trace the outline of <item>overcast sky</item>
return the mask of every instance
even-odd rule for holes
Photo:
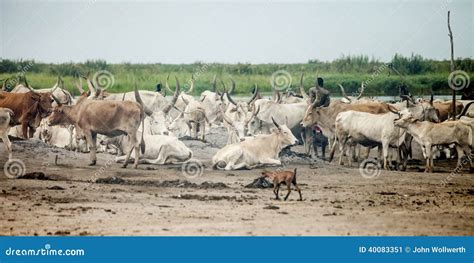
[[[433,59],[447,59],[450,55],[446,20],[447,10],[451,10],[451,19],[456,57],[472,57],[474,52],[473,42],[474,6],[472,0],[458,1],[453,0],[435,1],[306,1],[299,2],[247,1],[209,2],[197,1],[119,1],[23,1],[1,0],[0,57],[14,59],[33,59],[43,62],[82,62],[89,59],[103,59],[113,63],[127,62],[138,63],[191,63],[197,61],[231,63],[243,62],[258,63],[291,63],[306,62],[310,59],[332,60],[343,55],[366,55],[387,61],[396,53],[407,55],[414,53]]]

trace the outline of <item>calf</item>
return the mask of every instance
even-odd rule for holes
[[[284,199],[286,201],[289,196],[291,192],[291,184],[293,184],[298,192],[300,197],[298,201],[303,201],[301,191],[297,184],[296,179],[297,168],[295,168],[293,172],[291,171],[275,171],[277,172],[264,171],[261,173],[263,177],[270,178],[272,181],[274,185],[273,191],[276,197],[274,198],[279,201],[279,190],[280,186],[282,183],[286,184],[288,192]]]

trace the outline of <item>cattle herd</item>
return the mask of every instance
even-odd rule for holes
[[[325,158],[324,149],[329,143],[330,154],[327,160],[331,161],[338,149],[340,165],[368,158],[371,148],[378,147],[380,166],[386,169],[406,169],[407,161],[413,157],[412,148],[416,143],[421,147],[427,173],[433,171],[433,159],[446,152],[450,159],[457,155],[459,167],[465,165],[468,160],[472,172],[472,156],[474,116],[472,101],[458,100],[454,112],[451,101],[434,100],[433,94],[429,100],[401,94],[400,101],[387,102],[363,96],[363,85],[358,96],[349,97],[341,86],[342,99],[332,98],[319,80],[307,91],[301,74],[299,93],[275,89],[272,98],[264,98],[255,86],[249,99],[238,100],[230,96],[236,85],[232,78],[227,82],[214,79],[210,81],[209,86],[198,98],[191,95],[194,89],[195,78],[191,75],[189,89],[183,91],[176,77],[174,90],[169,86],[169,75],[162,91],[139,90],[136,83],[133,91],[122,93],[110,93],[87,75],[80,75],[75,78],[74,85],[81,95],[74,97],[66,88],[64,82],[60,77],[51,89],[33,89],[24,76],[16,77],[15,86],[9,91],[6,86],[12,79],[5,80],[0,95],[0,130],[2,139],[11,160],[12,148],[9,137],[38,138],[51,145],[90,154],[90,165],[96,165],[96,152],[101,151],[116,154],[116,162],[123,162],[123,168],[131,161],[135,169],[140,164],[167,164],[184,163],[192,158],[193,152],[179,139],[185,136],[204,141],[209,130],[223,125],[228,133],[227,145],[220,149],[212,158],[212,168],[226,170],[249,169],[264,166],[282,166],[279,155],[283,148],[300,143],[304,145],[305,153],[313,158]],[[322,146],[322,155],[318,155],[317,148]],[[86,92],[83,86],[83,79],[88,87]],[[166,91],[170,91],[174,95],[166,96]],[[450,149],[456,149],[451,155]]]

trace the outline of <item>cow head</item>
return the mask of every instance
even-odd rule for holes
[[[52,113],[49,117],[48,120],[48,124],[49,126],[53,126],[62,124],[69,123],[69,120],[67,116],[64,111],[64,109],[65,107],[69,107],[71,106],[67,106],[61,105],[63,104],[58,104],[58,106],[53,109]]]
[[[32,91],[31,90],[30,94],[33,101],[33,105],[37,107],[36,108],[38,115],[42,118],[44,118],[51,114],[52,110],[53,109],[52,104],[55,100],[51,93],[47,92],[48,93],[39,93]]]
[[[317,123],[320,113],[319,108],[314,106],[314,102],[313,104],[309,104],[304,115],[303,119],[301,123],[303,127],[310,127]]]
[[[148,123],[150,127],[150,131],[152,135],[169,135],[168,127],[165,114],[163,111],[157,111],[152,113],[149,117],[145,118],[145,122],[147,122]]]
[[[261,121],[257,116],[260,110],[260,107],[256,108],[258,109],[253,108],[252,112],[248,112],[244,122],[243,133],[245,137],[249,134],[255,134],[260,130],[261,126]]]
[[[278,141],[281,143],[282,147],[293,145],[299,142],[298,141],[298,140],[293,134],[286,124],[281,125],[279,124],[272,118],[273,123],[276,127],[277,128],[272,131],[272,133],[277,135],[278,137]]]
[[[407,109],[411,112],[413,117],[419,119],[419,120],[423,120],[435,122],[439,122],[438,112],[431,102],[425,101],[424,100],[411,105],[410,104],[408,108]]]
[[[401,128],[408,128],[409,125],[418,121],[420,121],[419,120],[415,118],[411,112],[405,109],[405,110],[398,112],[400,118],[394,120],[394,125]]]

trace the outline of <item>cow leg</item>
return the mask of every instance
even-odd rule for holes
[[[430,173],[431,171],[431,156],[432,154],[431,145],[425,145],[424,150],[426,163],[425,167],[425,171],[426,173]]]
[[[85,134],[86,140],[90,146],[90,161],[89,165],[91,166],[96,165],[97,160],[96,157],[96,140],[97,134],[92,132],[89,132]]]
[[[369,157],[371,148],[370,147],[366,147],[366,154],[364,159],[368,159]]]
[[[301,191],[296,182],[293,182],[293,186],[294,185],[296,189],[299,194],[299,201],[303,201],[302,195]]]
[[[388,142],[383,142],[382,144],[383,160],[383,166],[385,170],[388,170],[389,166],[388,168],[389,151],[389,146]]]
[[[359,155],[361,147],[358,145],[356,144],[351,147],[352,148],[351,153],[351,158],[352,162],[357,162],[358,160],[357,156]],[[350,163],[350,166],[352,166],[352,163]]]
[[[346,153],[347,141],[349,141],[345,138],[342,138],[342,141],[341,139],[337,140],[339,141],[339,148],[340,152],[339,161],[339,165],[343,165],[343,158]]]
[[[130,147],[127,153],[124,164],[123,163],[122,168],[126,168],[128,164],[131,154],[134,149],[137,150],[136,147],[136,138],[135,136],[131,136],[132,133],[129,133],[128,138],[129,145],[128,146]],[[139,158],[135,158],[134,167],[135,168],[136,168],[135,165],[139,164],[138,163],[137,161],[138,159]],[[135,154],[136,157],[137,153],[137,151]]]
[[[288,191],[286,196],[285,197],[284,199],[286,202],[291,192],[291,182],[286,182],[287,186],[287,191]]]
[[[301,140],[303,143],[304,148],[305,152],[306,155],[309,156],[310,150],[309,151],[308,146],[306,138],[307,138],[306,133],[306,128],[302,127],[300,131],[300,134]]]
[[[458,158],[457,165],[457,167],[462,167],[462,158],[463,158],[465,154],[463,148],[457,144],[455,145],[456,149]]]
[[[34,127],[27,127],[29,128],[28,131],[28,138],[33,138],[34,134],[36,130]]]
[[[204,122],[205,123],[200,123],[200,127],[199,125],[201,132],[201,140],[204,141],[205,141],[205,129],[206,123]]]
[[[192,137],[195,139],[197,139],[197,124],[196,122],[192,122],[191,125],[192,129],[191,134],[192,132]]]
[[[334,142],[333,144],[330,148],[330,153],[329,153],[330,155],[328,159],[329,162],[332,162],[333,158],[334,158],[335,148],[336,147]]]
[[[22,134],[24,139],[28,139],[28,125],[27,121],[24,121],[22,124],[21,128],[22,130]]]
[[[277,166],[281,165],[281,161],[277,159],[268,158],[262,161],[262,163],[269,165],[273,165]]]
[[[279,186],[278,184],[274,182],[274,186],[273,191],[275,195],[275,200],[279,200],[278,191]]]
[[[4,133],[2,135],[2,139],[7,150],[9,155],[8,155],[9,160],[12,159],[12,145],[8,137],[8,131],[4,131]]]
[[[140,149],[140,144],[137,138],[136,137],[136,131],[132,137],[133,137],[135,141],[133,145],[135,150],[135,160],[133,168],[136,169],[137,169],[139,161]]]

